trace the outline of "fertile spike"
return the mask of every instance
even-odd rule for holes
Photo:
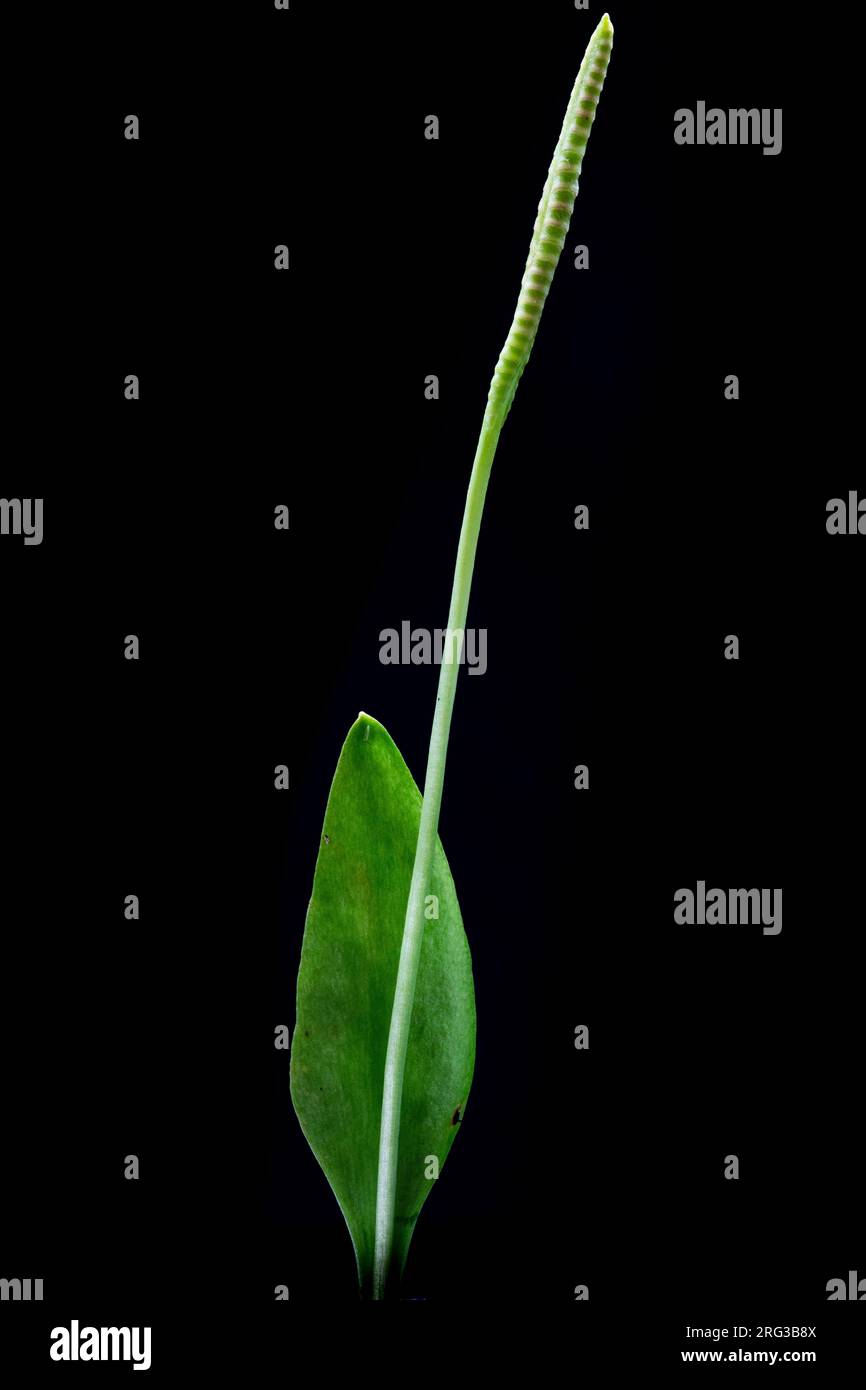
[[[613,29],[609,16],[605,13],[590,39],[571,96],[540,201],[514,319],[495,369],[488,396],[490,406],[501,411],[503,420],[510,408],[519,379],[531,352],[546,297],[565,242],[578,189],[582,162],[607,69],[612,47]]]

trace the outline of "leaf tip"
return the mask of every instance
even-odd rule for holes
[[[357,713],[358,715],[351,733],[362,732],[364,742],[368,741],[372,730],[384,732],[384,727],[374,718],[362,710]]]

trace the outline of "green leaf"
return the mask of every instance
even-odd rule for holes
[[[382,724],[362,713],[347,735],[332,783],[305,927],[297,989],[297,1015],[291,1055],[291,1095],[301,1127],[340,1204],[354,1241],[362,1297],[370,1294],[373,1269],[380,1125],[386,1054],[407,903],[418,835],[421,796],[401,755]],[[475,1014],[471,959],[450,871],[438,837],[428,892],[438,900],[438,916],[425,921],[404,1076],[399,1141],[393,1259],[388,1274],[390,1292],[399,1283],[417,1216],[433,1185],[434,1158],[440,1171],[462,1121],[474,1067]]]

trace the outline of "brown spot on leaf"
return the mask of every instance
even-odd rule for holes
[[[453,1114],[451,1122],[452,1126],[456,1126],[460,1122],[461,1118],[461,1107],[458,1105]]]

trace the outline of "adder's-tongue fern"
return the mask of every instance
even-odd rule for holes
[[[567,235],[583,157],[609,61],[614,30],[606,13],[591,37],[572,92],[539,207],[514,321],[493,375],[469,485],[456,562],[448,627],[454,634],[464,630],[482,510],[498,438],[532,347],[546,296]],[[461,649],[457,642],[455,657],[442,659],[428,759],[416,852],[405,920],[385,1062],[377,1182],[373,1298],[385,1297],[393,1251],[401,1108],[407,1050],[424,927],[424,910],[436,842],[447,748]]]

